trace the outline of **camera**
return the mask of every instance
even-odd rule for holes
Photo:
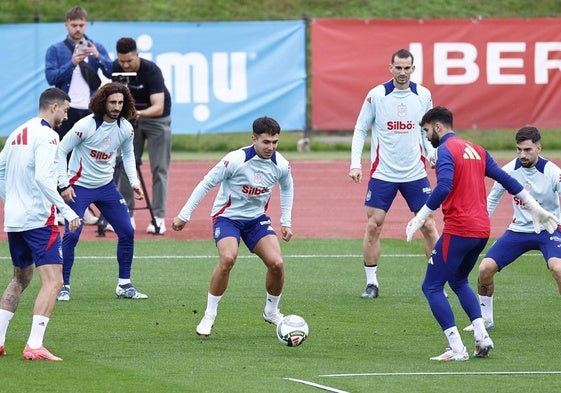
[[[114,82],[118,82],[127,85],[134,84],[136,81],[137,73],[135,72],[113,72],[112,75],[112,81]]]

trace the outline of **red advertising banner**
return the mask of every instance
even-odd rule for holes
[[[442,105],[451,109],[455,116],[455,129],[519,128],[529,123],[542,129],[561,127],[561,18],[542,18],[538,19],[473,19],[411,20],[360,20],[314,19],[311,24],[312,84],[312,130],[352,130],[363,101],[368,91],[375,86],[392,78],[389,68],[392,54],[402,48],[410,50],[414,56],[415,71],[411,79],[431,89],[434,105]]]

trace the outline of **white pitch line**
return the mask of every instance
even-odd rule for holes
[[[479,372],[476,371],[472,372],[404,372],[382,373],[366,373],[344,374],[330,374],[320,375],[320,377],[349,377],[372,376],[421,376],[454,375],[508,375],[546,375],[550,374],[552,375],[561,374],[561,371],[493,371],[485,372],[483,371]]]
[[[330,387],[312,382],[299,379],[291,378],[284,378],[285,380],[289,380],[291,381],[300,383],[318,388],[327,391],[337,393],[349,393],[349,392],[342,390]]]

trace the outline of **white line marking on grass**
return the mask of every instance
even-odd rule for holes
[[[330,387],[312,382],[299,379],[291,378],[284,378],[285,380],[289,380],[291,381],[300,383],[318,388],[327,391],[337,393],[349,393],[349,392],[342,390]]]
[[[349,377],[372,376],[427,376],[450,375],[504,375],[544,375],[552,374],[550,375],[561,374],[561,371],[557,371],[551,370],[553,371],[491,371],[487,372],[483,371],[479,372],[476,371],[472,372],[402,372],[380,373],[366,373],[344,374],[330,374],[320,375],[320,377]]]

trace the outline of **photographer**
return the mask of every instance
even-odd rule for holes
[[[47,49],[45,61],[45,75],[48,83],[62,90],[70,96],[71,100],[67,118],[56,130],[61,140],[77,121],[89,114],[88,106],[90,102],[90,98],[100,86],[101,81],[98,75],[100,69],[106,77],[111,78],[111,60],[105,48],[99,43],[93,41],[85,35],[87,24],[87,14],[86,10],[75,5],[67,11],[65,17],[65,26],[68,33],[65,39],[52,45]],[[98,219],[89,208],[84,214],[84,224],[96,225]]]
[[[137,162],[141,162],[145,141],[147,145],[152,179],[152,204],[156,225],[150,223],[146,229],[147,233],[164,234],[166,230],[165,223],[165,216],[168,182],[168,177],[171,155],[171,98],[168,90],[165,85],[163,76],[159,67],[153,62],[139,57],[135,40],[131,38],[122,38],[117,41],[116,47],[118,59],[113,62],[112,73],[133,72],[137,76],[129,78],[127,84],[136,103],[137,114],[135,128],[134,149]],[[127,180],[121,182],[121,191],[127,201],[133,224],[134,200]]]

